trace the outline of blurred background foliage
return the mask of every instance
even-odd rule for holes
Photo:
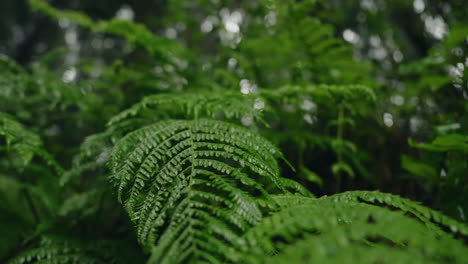
[[[464,0],[333,0],[329,1],[311,0],[199,0],[193,1],[171,0],[92,0],[47,1],[53,8],[72,10],[77,12],[59,13],[38,1],[5,0],[0,2],[0,111],[10,114],[42,138],[44,144],[65,170],[73,167],[73,160],[86,136],[103,131],[110,118],[148,95],[171,92],[256,94],[262,92],[289,90],[314,84],[345,85],[364,85],[372,89],[372,95],[367,98],[351,91],[331,99],[307,95],[297,97],[286,92],[279,98],[270,97],[275,108],[265,112],[265,124],[244,116],[238,122],[260,132],[279,146],[297,171],[283,164],[283,174],[304,184],[318,196],[356,189],[377,189],[417,200],[464,222],[468,222],[468,117],[468,79],[465,69],[468,65],[468,3]],[[32,164],[20,170],[10,160],[2,157],[0,174],[10,174],[33,186],[37,181],[24,175],[54,168],[34,165],[41,162],[33,158]],[[257,99],[252,107],[262,111],[266,103]],[[85,189],[91,180],[87,178],[74,189]],[[59,187],[51,183],[49,196],[56,195]],[[128,25],[130,20],[147,26],[136,28]],[[116,206],[109,199],[108,209]],[[34,221],[28,216],[19,219]],[[0,188],[9,188],[5,182]],[[67,212],[74,208],[61,208]]]

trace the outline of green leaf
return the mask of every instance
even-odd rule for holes
[[[412,174],[419,177],[419,178],[433,182],[438,179],[437,169],[424,162],[418,161],[406,155],[402,155],[402,163],[401,161],[402,168],[408,171]]]
[[[299,170],[299,174],[303,175],[303,177],[309,181],[318,185],[321,187],[323,186],[323,181],[321,177],[317,174],[314,172],[303,166],[300,166]]]
[[[468,136],[459,134],[448,134],[446,135],[439,136],[431,143],[418,143],[414,142],[411,138],[408,141],[410,146],[427,150],[432,151],[442,152],[449,151],[460,151],[468,154]]]
[[[341,172],[345,173],[350,176],[353,177],[355,176],[354,172],[350,166],[347,163],[343,162],[338,162],[332,165],[332,171],[333,175],[338,176]]]

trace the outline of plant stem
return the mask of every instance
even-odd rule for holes
[[[343,133],[344,113],[344,108],[342,104],[340,104],[339,107],[338,119],[337,130],[337,139],[339,146],[338,150],[337,151],[337,158],[339,163],[343,162],[342,161],[342,151]],[[336,177],[336,193],[339,193],[341,189],[341,176],[339,172],[335,177]]]
[[[40,222],[40,218],[36,207],[35,206],[30,194],[30,193],[27,189],[23,189],[23,194],[34,218],[36,224],[39,224]]]

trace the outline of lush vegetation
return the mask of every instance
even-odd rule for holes
[[[244,1],[142,1],[120,6],[120,1],[71,1],[67,4],[54,1],[30,0],[25,7],[22,1],[3,9],[0,29],[18,20],[16,37],[3,30],[0,51],[8,55],[0,58],[0,263],[468,263],[468,78],[464,70],[468,65],[468,5],[462,1],[318,1],[272,0]],[[32,17],[22,26],[12,10],[21,10]]]

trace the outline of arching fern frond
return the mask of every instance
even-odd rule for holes
[[[6,141],[7,148],[19,154],[23,161],[23,164],[26,165],[30,162],[34,155],[40,156],[42,158],[59,173],[64,172],[60,165],[56,162],[50,154],[43,149],[43,145],[42,141],[39,136],[27,130],[18,122],[14,118],[9,115],[5,113],[0,112],[0,136],[4,137]]]
[[[0,112],[0,133],[6,140],[7,147],[17,152],[23,160],[24,164],[28,164],[34,155],[37,151],[42,146],[42,142],[40,138],[35,134],[31,132],[26,130],[21,124],[8,115]]]
[[[51,6],[43,0],[29,0],[30,6],[34,9],[42,12],[55,19],[66,19],[83,27],[88,28],[96,32],[114,34],[122,37],[129,41],[130,43],[141,47],[147,51],[151,55],[169,62],[173,62],[177,67],[178,63],[174,56],[179,55],[188,56],[187,50],[183,48],[180,44],[175,41],[168,39],[159,37],[154,34],[143,25],[135,23],[131,21],[114,19],[107,21],[99,21],[97,22],[88,16],[82,13],[70,10],[60,10]]]
[[[124,243],[116,241],[82,241],[66,237],[56,236],[42,236],[37,246],[33,247],[22,252],[6,263],[9,264],[28,264],[39,263],[44,264],[48,263],[53,264],[63,264],[80,263],[98,264],[111,263],[115,264],[138,263],[142,263],[141,255],[134,252],[132,248]]]
[[[243,39],[236,49],[230,53],[235,52],[235,57],[229,54],[230,57],[243,58],[242,60],[237,59],[241,67],[246,73],[247,78],[259,80],[259,85],[271,84],[278,85],[305,83],[331,83],[338,84],[361,83],[370,83],[370,77],[371,64],[352,60],[352,46],[337,37],[332,26],[321,22],[316,15],[310,16],[321,12],[316,3],[321,1],[268,0],[259,2],[266,14],[270,12],[275,14],[275,24],[261,23],[257,27],[251,26],[246,28],[245,35],[252,36]],[[258,27],[264,27],[262,32]]]
[[[334,196],[308,200],[294,196],[279,196],[282,205],[287,207],[279,212],[263,219],[261,223],[248,231],[244,238],[250,250],[245,252],[244,263],[394,263],[396,258],[398,263],[464,263],[468,260],[463,242],[446,233],[437,233],[416,219],[406,215],[404,210],[400,211],[392,211],[387,208],[360,202],[350,199],[346,202],[338,196]],[[348,192],[348,196],[359,196],[359,193]],[[375,197],[392,197],[377,193]],[[367,193],[369,200],[373,193]]]
[[[120,140],[115,146],[109,163],[112,170],[111,180],[116,187],[119,199],[123,204],[131,219],[136,225],[139,242],[147,249],[152,249],[151,263],[213,262],[236,261],[236,256],[231,249],[243,247],[240,237],[248,228],[259,223],[263,215],[259,202],[275,205],[274,201],[269,197],[271,193],[287,193],[287,187],[283,186],[284,180],[280,178],[278,165],[275,160],[282,157],[278,149],[268,141],[246,129],[226,122],[203,120],[168,120],[144,127],[129,134]]]
[[[148,96],[128,109],[115,116],[109,121],[108,125],[112,126],[122,121],[135,117],[143,118],[168,117],[173,117],[182,116],[185,118],[215,118],[222,117],[226,119],[239,119],[243,117],[263,122],[263,112],[275,113],[277,103],[294,103],[294,105],[302,105],[305,95],[317,101],[329,103],[344,102],[352,103],[358,101],[375,102],[375,94],[371,88],[361,85],[324,85],[283,86],[277,89],[263,89],[255,94],[243,94],[239,92],[225,91],[200,91],[192,93],[188,92],[180,93],[160,94]]]
[[[266,258],[264,263],[325,263],[335,264],[336,263],[406,263],[410,264],[417,263],[423,264],[430,263],[463,263],[467,260],[463,257],[463,248],[458,245],[458,249],[457,256],[453,257],[448,255],[437,256],[437,253],[425,255],[427,251],[431,251],[433,246],[440,246],[444,243],[435,243],[429,247],[417,247],[410,249],[392,245],[391,241],[378,241],[380,237],[371,237],[373,232],[369,230],[368,234],[360,232],[351,232],[351,239],[347,231],[338,228],[323,235],[317,236],[311,235],[289,247],[286,247],[282,253]],[[424,238],[421,234],[422,230],[418,230],[419,239],[418,243],[424,243]],[[365,235],[375,239],[375,243],[367,243]],[[423,248],[423,254],[418,254],[420,249]],[[413,227],[415,226],[409,225],[403,227]],[[432,235],[430,239],[435,239]],[[448,242],[446,246],[451,246]]]
[[[327,102],[338,102],[357,101],[359,100],[369,102],[373,102],[376,100],[376,96],[374,92],[370,87],[362,85],[333,85],[322,84],[318,85],[312,85],[290,86],[283,86],[278,89],[270,90],[265,90],[260,93],[267,98],[279,101],[283,100],[287,101],[288,99],[295,98],[306,95]]]
[[[146,114],[154,117],[155,113],[170,115],[171,113],[183,113],[183,117],[207,117],[214,118],[221,115],[227,119],[245,117],[258,120],[262,119],[261,110],[254,107],[256,96],[250,95],[245,95],[239,92],[233,92],[225,91],[221,92],[205,91],[206,92],[172,94],[160,94],[148,96],[142,99],[142,101],[134,105],[130,108],[115,116],[109,121],[109,125],[115,124],[123,120],[133,116],[143,116]]]
[[[397,209],[410,214],[417,218],[420,221],[426,224],[433,229],[461,235],[468,239],[468,227],[436,211],[421,205],[417,202],[406,199],[399,196],[380,192],[378,191],[352,191],[336,194],[330,198],[333,199],[337,202],[358,202],[384,206],[394,209]]]

